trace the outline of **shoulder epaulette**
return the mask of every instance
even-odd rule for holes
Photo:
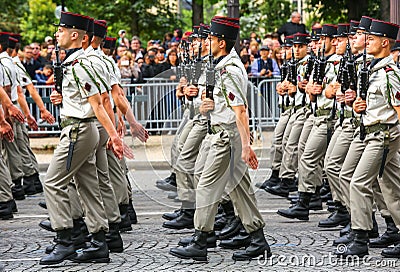
[[[390,66],[388,65],[384,67],[386,73],[391,72],[389,71],[394,71],[394,69]]]

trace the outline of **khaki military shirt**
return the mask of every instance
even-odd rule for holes
[[[25,68],[21,62],[18,56],[15,56],[13,59],[14,64],[17,66],[18,80],[21,87],[25,87],[30,84],[32,83],[32,81],[30,77]]]
[[[106,63],[106,68],[110,75],[110,86],[114,86],[116,84],[121,84],[121,76],[120,71],[113,58],[103,54],[105,53],[101,50],[95,50],[99,52],[97,53],[103,58],[105,65]]]
[[[221,124],[231,124],[236,122],[236,116],[234,112],[230,107],[235,106],[248,105],[246,100],[248,79],[245,68],[235,50],[233,49],[230,54],[223,58],[215,67],[216,75],[215,79],[216,85],[214,89],[213,96],[215,104],[214,110],[210,112],[211,122],[212,125]]]
[[[400,106],[400,72],[393,60],[392,56],[389,56],[382,59],[370,69],[369,86],[366,100],[367,106],[364,118],[364,125],[369,126],[377,123],[394,124],[398,122],[398,116],[396,111],[392,106]]]
[[[100,90],[101,94],[105,92],[107,92],[111,90],[110,81],[110,74],[106,68],[106,65],[104,59],[95,51],[99,51],[98,50],[94,50],[92,46],[90,46],[84,50],[85,53],[91,63],[91,67],[92,67],[95,74],[96,80],[100,87]]]
[[[0,54],[0,61],[3,67],[4,67],[5,77],[7,79],[5,83],[6,83],[5,86],[10,85],[11,85],[11,99],[14,103],[18,100],[18,96],[17,87],[19,86],[17,68],[12,59],[8,54],[6,51],[5,51]]]
[[[82,119],[86,118],[95,117],[95,114],[87,98],[96,94],[99,93],[99,87],[95,79],[94,73],[90,62],[82,49],[80,49],[71,54],[68,58],[64,60],[63,65],[64,66],[63,71],[62,92],[63,98],[62,106],[60,112],[61,118],[69,117],[73,117]]]
[[[301,82],[304,78],[307,66],[308,58],[309,60],[309,55],[306,55],[305,57],[298,61],[297,72],[297,82]],[[297,90],[296,94],[294,98],[295,102],[295,106],[298,106],[303,105],[303,99],[306,104],[309,102],[309,96],[299,91],[298,86],[296,86]],[[305,99],[304,97],[305,95]]]

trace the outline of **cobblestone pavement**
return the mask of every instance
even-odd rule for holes
[[[131,171],[134,191],[134,202],[138,217],[139,223],[133,226],[133,231],[123,234],[124,245],[125,251],[120,254],[111,254],[111,262],[107,264],[76,264],[68,261],[56,266],[39,266],[38,261],[44,254],[45,247],[51,243],[53,234],[42,229],[37,224],[46,217],[46,211],[37,205],[39,201],[44,199],[43,195],[33,196],[17,203],[19,211],[13,220],[2,221],[0,227],[0,271],[151,271],[331,271],[398,271],[400,266],[400,259],[385,259],[380,256],[381,249],[370,249],[370,255],[364,260],[341,262],[332,254],[334,248],[331,244],[333,240],[338,234],[338,229],[323,230],[317,227],[318,221],[327,217],[328,213],[324,211],[313,212],[309,222],[303,222],[285,219],[276,214],[276,209],[290,206],[288,201],[261,191],[256,192],[259,206],[266,223],[265,232],[274,255],[270,260],[255,260],[248,262],[236,262],[231,259],[232,251],[219,248],[209,250],[207,263],[178,259],[168,253],[170,248],[176,246],[180,237],[192,235],[192,230],[176,231],[162,228],[161,214],[177,208],[179,204],[167,198],[167,194],[157,189],[154,185],[156,179],[169,175],[168,171],[155,170],[143,171]],[[269,170],[252,172],[254,182],[262,181],[265,177]],[[384,223],[378,214],[378,222],[381,228],[380,233],[384,231]]]

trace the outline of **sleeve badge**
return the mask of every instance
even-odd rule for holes
[[[88,83],[86,83],[84,87],[89,93],[91,89],[91,85]]]
[[[228,98],[232,101],[235,99],[235,95],[231,92],[228,94]]]

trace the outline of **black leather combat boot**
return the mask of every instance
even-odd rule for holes
[[[383,234],[378,238],[372,239],[369,244],[370,249],[371,248],[385,248],[390,246],[391,245],[400,243],[400,237],[399,230],[393,220],[392,217],[386,217],[385,220],[387,227],[387,229],[384,234]]]
[[[194,221],[193,223],[195,209],[183,209],[181,215],[178,217],[172,220],[164,222],[162,226],[166,228],[174,229],[178,229],[178,230],[187,228],[189,229],[194,228]]]
[[[53,250],[52,249],[51,253],[41,259],[39,263],[41,265],[49,265],[58,264],[64,261],[65,260],[69,260],[74,257],[76,256],[75,247],[74,249],[73,243],[71,239],[71,229],[65,229],[63,230],[57,231],[57,234],[55,240],[56,243]]]
[[[179,258],[186,259],[193,259],[197,261],[207,261],[207,239],[208,233],[197,230],[195,230],[195,233],[192,240],[188,246],[184,247],[179,247],[170,249],[170,254]]]
[[[244,261],[249,260],[260,257],[264,258],[268,258],[272,256],[272,254],[269,246],[265,238],[264,233],[262,227],[258,230],[254,231],[249,234],[250,236],[251,242],[249,246],[244,250],[238,251],[233,254],[232,258],[236,261]]]
[[[106,240],[104,231],[100,230],[99,232],[92,234],[92,239],[90,243],[90,247],[77,251],[77,255],[71,260],[79,263],[108,263],[110,260],[109,255],[109,251]]]
[[[218,245],[216,243],[217,239],[217,235],[216,237],[214,230],[213,232],[207,233],[207,248],[214,248]],[[178,245],[183,246],[188,246],[192,240],[193,240],[195,235],[190,236],[192,237],[181,238],[178,243]]]
[[[282,216],[293,219],[296,219],[308,221],[309,219],[309,206],[312,193],[308,193],[300,192],[299,194],[299,198],[296,204],[285,210],[280,209],[277,213]]]

